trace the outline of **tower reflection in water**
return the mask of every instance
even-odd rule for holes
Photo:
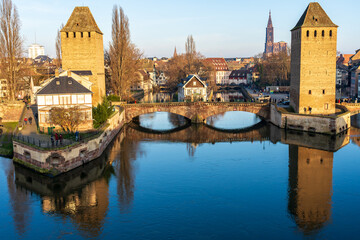
[[[286,132],[266,125],[247,133],[232,133],[226,132],[218,133],[213,129],[202,126],[183,129],[177,133],[160,134],[144,133],[132,128],[127,127],[120,133],[107,150],[100,158],[82,167],[54,179],[42,176],[15,164],[15,177],[16,189],[39,194],[41,198],[43,212],[71,218],[75,224],[75,226],[84,236],[97,237],[101,234],[109,208],[109,181],[112,176],[116,176],[118,204],[121,213],[127,213],[131,210],[134,199],[135,183],[135,161],[141,154],[145,154],[140,148],[140,143],[147,140],[178,142],[200,145],[206,143],[237,141],[260,141],[269,140],[274,143],[279,142],[289,145],[289,168],[288,211],[299,228],[306,234],[310,234],[326,225],[331,218],[331,208],[333,153],[349,142],[349,135],[340,135],[335,139],[322,135],[312,135]],[[14,203],[18,197],[23,203],[25,195],[14,194]],[[17,225],[22,225],[21,215],[15,221]],[[10,185],[13,180],[9,176],[8,181]],[[9,185],[9,192],[13,189]],[[22,212],[15,209],[14,212]]]

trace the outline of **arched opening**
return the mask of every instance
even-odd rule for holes
[[[330,30],[329,35],[331,38],[332,36],[332,30]]]
[[[253,113],[241,111],[227,111],[227,112],[211,116],[206,119],[206,124],[214,128],[226,130],[236,130],[250,128],[255,125],[261,122],[262,122],[262,118]]]
[[[317,30],[315,30],[314,33],[314,37],[317,37]]]
[[[168,112],[152,112],[154,113],[149,113],[140,115],[134,118],[133,121],[135,123],[141,127],[145,129],[147,129],[157,131],[167,131],[172,130],[183,127],[189,124],[190,123],[190,119],[180,115]]]
[[[309,29],[308,31],[307,29],[306,36],[309,37],[310,33],[309,34]]]

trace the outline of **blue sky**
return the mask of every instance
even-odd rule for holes
[[[197,50],[207,57],[240,57],[253,56],[264,51],[265,31],[269,12],[271,8],[273,24],[275,28],[275,41],[285,41],[290,43],[290,30],[296,24],[310,1],[300,0],[199,0],[75,0],[13,0],[18,9],[22,25],[22,33],[25,39],[25,48],[35,41],[35,32],[37,43],[45,46],[46,55],[55,56],[55,41],[57,30],[62,23],[66,23],[75,6],[89,6],[98,25],[104,34],[104,47],[107,48],[111,37],[111,18],[113,5],[116,4],[122,7],[129,19],[132,40],[143,52],[146,57],[156,56],[160,57],[164,56],[169,57],[173,54],[175,45],[179,53],[184,51],[184,44],[187,36],[192,34],[196,42]],[[339,25],[338,34],[338,51],[345,53],[353,53],[360,48],[360,27],[358,23],[360,0],[321,0],[320,3],[335,24]]]

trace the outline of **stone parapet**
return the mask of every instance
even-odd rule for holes
[[[2,118],[2,121],[5,122],[17,122],[19,121],[25,106],[26,105],[22,102],[14,102],[12,103],[0,103],[0,118]]]

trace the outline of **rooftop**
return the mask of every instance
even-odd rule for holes
[[[85,93],[92,93],[91,91],[82,85],[74,79],[71,77],[65,76],[61,76],[59,77],[53,78],[52,80],[37,93],[37,95],[41,95],[60,94],[66,94]]]
[[[61,31],[62,32],[96,32],[100,34],[103,34],[100,30],[96,23],[96,22],[89,8],[87,7],[75,7],[69,19],[64,27]]]
[[[338,27],[338,26],[334,24],[323,9],[318,2],[311,2],[308,6],[305,11],[296,25],[292,30],[294,30],[303,27]]]

